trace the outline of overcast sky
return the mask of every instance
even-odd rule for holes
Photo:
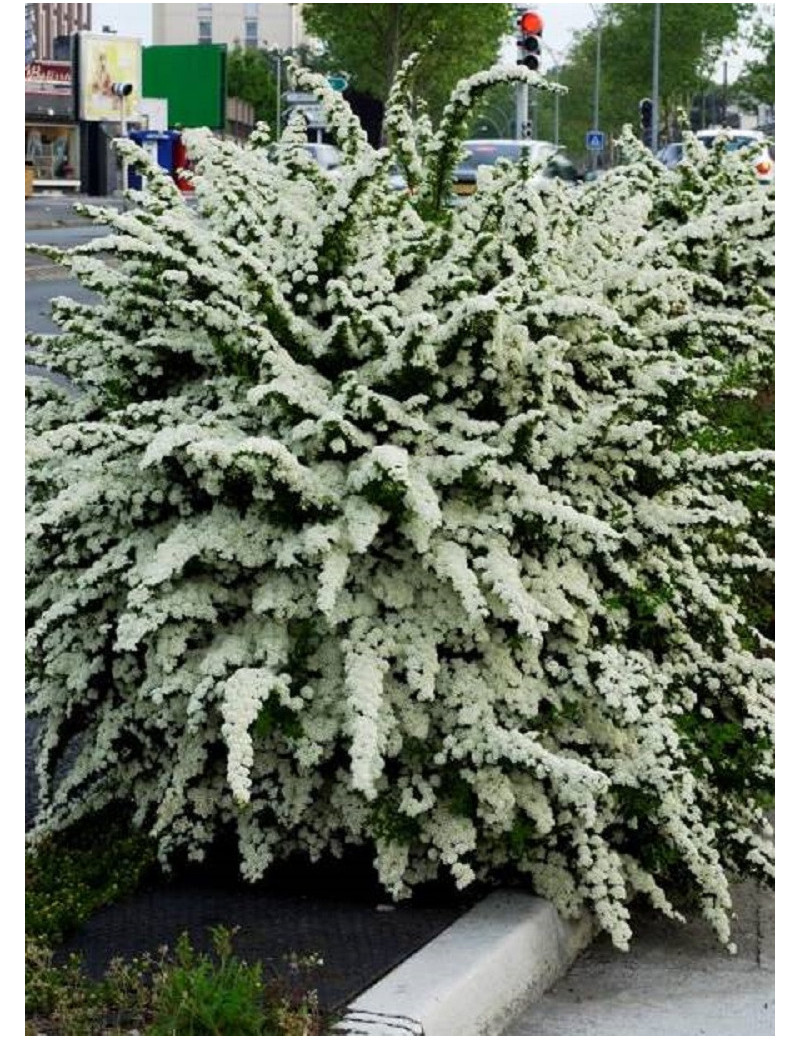
[[[580,3],[545,3],[530,5],[538,10],[544,21],[545,68],[552,63],[552,51],[559,55],[567,49],[573,30],[590,24],[593,19],[592,5]],[[107,25],[122,35],[140,36],[146,46],[152,43],[151,4],[133,3],[93,3],[92,8],[92,18],[94,31],[101,31],[103,26]]]
[[[538,10],[544,22],[543,42],[545,58],[542,67],[544,71],[558,60],[562,60],[575,30],[589,26],[594,20],[593,7],[603,6],[580,3],[532,3],[530,7]],[[100,31],[105,24],[123,35],[140,36],[146,46],[152,43],[151,4],[133,3],[93,3],[92,8],[93,29]],[[733,57],[729,62],[729,75],[735,78],[742,62]]]

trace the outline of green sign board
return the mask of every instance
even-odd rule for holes
[[[226,63],[227,51],[225,45],[200,44],[196,45],[158,45],[142,48],[142,65],[143,97],[167,98],[170,126],[188,128],[205,126],[214,129],[224,129],[226,122]]]

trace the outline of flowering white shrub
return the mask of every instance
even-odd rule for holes
[[[54,301],[61,334],[33,339],[44,362],[80,387],[78,396],[40,378],[29,381],[28,708],[37,717],[40,806],[34,841],[116,801],[133,805],[136,823],[156,836],[165,863],[179,849],[200,860],[217,835],[235,830],[244,877],[258,879],[276,858],[370,846],[382,883],[397,898],[446,868],[459,886],[512,869],[568,915],[588,908],[622,948],[629,938],[627,903],[639,891],[670,915],[675,892],[688,883],[723,942],[728,940],[729,879],[740,870],[767,878],[773,867],[765,807],[772,769],[772,644],[747,618],[747,582],[772,566],[764,546],[771,453],[739,449],[711,412],[721,396],[750,394],[772,367],[773,195],[754,184],[746,157],[697,148],[675,174],[627,139],[628,162],[592,185],[533,187],[530,165],[500,165],[463,208],[449,207],[449,178],[472,97],[501,78],[540,79],[528,71],[492,71],[461,84],[436,133],[405,108],[405,68],[388,107],[391,150],[373,151],[345,103],[318,78],[298,69],[298,84],[319,92],[346,158],[339,177],[331,179],[305,154],[302,128],[293,123],[274,147],[261,126],[245,148],[199,131],[189,132],[197,209],[130,143],[122,150],[147,173],[147,188],[124,213],[86,207],[116,233],[56,255],[102,302]],[[413,192],[389,191],[391,162],[406,170]]]

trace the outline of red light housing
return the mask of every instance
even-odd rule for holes
[[[757,173],[761,175],[765,175],[769,173],[771,169],[771,161],[765,159],[758,162],[755,167]]]
[[[519,28],[523,33],[530,34],[541,34],[543,30],[543,23],[542,19],[538,13],[534,11],[527,11],[520,16],[518,23]]]

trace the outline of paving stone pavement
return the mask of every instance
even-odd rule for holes
[[[733,900],[737,915],[732,931],[739,953],[731,955],[721,946],[704,922],[694,919],[683,925],[648,909],[636,909],[632,922],[634,936],[629,953],[618,951],[602,936],[578,958],[570,971],[544,996],[519,1009],[501,1036],[620,1036],[775,1035],[775,895],[749,882],[736,886]]]

